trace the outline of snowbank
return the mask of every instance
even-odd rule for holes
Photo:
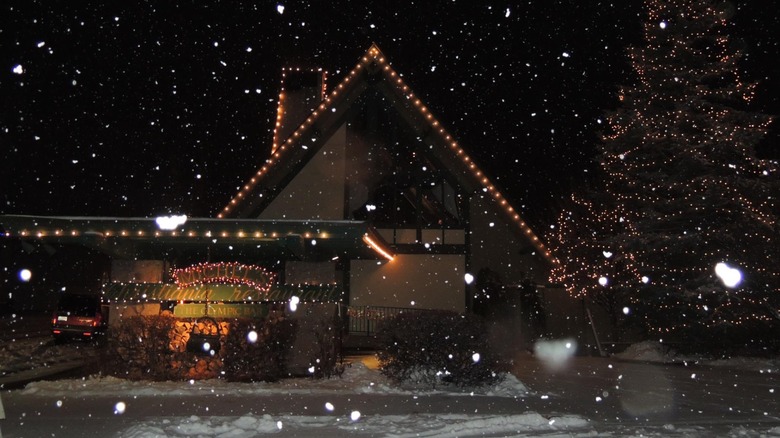
[[[156,436],[228,436],[232,438],[254,437],[260,434],[297,431],[316,431],[317,436],[338,436],[356,433],[369,436],[418,437],[448,437],[485,435],[494,436],[548,434],[587,427],[588,422],[580,417],[567,415],[550,418],[534,413],[504,416],[492,415],[439,415],[427,414],[405,415],[386,415],[370,417],[361,417],[354,411],[349,418],[337,416],[289,416],[275,419],[269,415],[255,416],[201,418],[196,416],[161,420],[134,425],[122,433],[122,437],[133,438]]]
[[[734,358],[713,360],[701,357],[678,355],[674,350],[664,346],[660,342],[654,341],[645,341],[630,345],[624,352],[613,355],[618,359],[660,363],[694,363],[702,365],[726,367],[747,370],[770,373],[776,373],[780,372],[780,358],[774,358],[770,359],[760,358],[738,357]]]
[[[213,380],[181,382],[160,382],[130,381],[114,377],[94,376],[83,379],[67,379],[52,381],[39,381],[28,384],[21,392],[26,395],[67,396],[75,394],[94,395],[120,393],[127,396],[138,395],[169,395],[173,396],[210,394],[219,395],[270,395],[282,392],[290,394],[319,394],[342,393],[377,394],[419,394],[446,393],[454,395],[483,395],[503,397],[523,397],[529,393],[527,387],[514,376],[508,373],[496,385],[482,388],[459,388],[441,387],[434,389],[410,386],[399,387],[393,384],[377,370],[370,369],[361,362],[356,362],[347,368],[341,378],[324,379],[318,380],[306,378],[285,379],[278,382],[237,383],[217,379]]]

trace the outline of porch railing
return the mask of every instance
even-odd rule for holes
[[[370,336],[375,334],[379,324],[383,321],[403,313],[419,313],[431,311],[427,309],[404,308],[398,307],[368,306],[348,306],[347,310],[349,334]]]

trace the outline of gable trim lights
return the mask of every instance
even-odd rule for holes
[[[223,218],[231,215],[236,207],[250,194],[261,178],[265,176],[280,160],[288,150],[296,146],[304,133],[324,113],[335,108],[335,104],[345,88],[365,69],[375,66],[381,70],[388,82],[395,87],[397,92],[413,105],[442,141],[469,170],[475,180],[494,201],[497,205],[520,230],[549,263],[557,264],[557,261],[538,237],[524,221],[490,180],[484,174],[452,136],[442,127],[440,123],[391,66],[387,62],[385,57],[376,45],[372,45],[351,71],[320,104],[302,124],[282,143],[275,147],[270,157],[229,202],[216,217]],[[282,110],[280,106],[277,118]]]

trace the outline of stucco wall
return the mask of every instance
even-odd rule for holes
[[[461,312],[465,311],[465,256],[458,255],[399,254],[390,262],[378,262],[374,260],[351,260],[350,291],[350,306],[378,306],[433,309],[445,309]]]
[[[112,260],[111,275],[111,280],[115,282],[152,283],[159,283],[164,281],[164,274],[167,268],[166,263],[162,260]]]
[[[327,142],[260,215],[259,219],[295,219],[302,220],[309,219],[332,220],[343,220],[344,198],[344,155],[346,139],[346,129],[343,125]]]
[[[525,239],[518,237],[516,231],[510,228],[516,225],[509,222],[506,213],[497,208],[494,201],[487,196],[476,195],[472,198],[470,207],[471,219],[471,233],[470,240],[472,251],[472,257],[471,266],[472,274],[476,275],[481,268],[488,268],[500,274],[504,284],[515,284],[526,278],[532,278],[538,283],[543,284],[547,282],[550,268],[542,260],[542,255]]]
[[[138,316],[159,315],[160,313],[161,307],[159,303],[144,303],[142,304],[113,304],[109,305],[109,317],[108,322],[109,326],[113,326],[125,317]]]

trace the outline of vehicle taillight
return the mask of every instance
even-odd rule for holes
[[[52,325],[55,325],[57,322],[57,314],[55,311],[52,316]]]
[[[99,326],[102,320],[102,314],[98,313],[98,315],[97,313],[93,322],[93,326],[95,327]]]

